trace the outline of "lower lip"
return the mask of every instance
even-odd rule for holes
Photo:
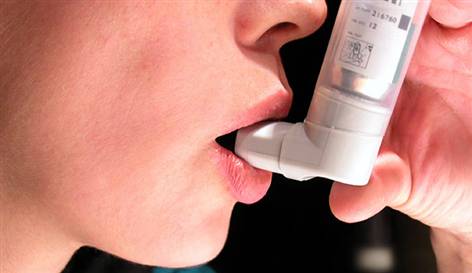
[[[241,203],[250,204],[254,203],[262,199],[269,189],[271,182],[272,173],[252,167],[247,162],[240,158],[230,151],[220,146],[215,141],[213,149],[214,154],[213,157],[215,160],[219,169],[228,182],[230,191],[235,198]]]

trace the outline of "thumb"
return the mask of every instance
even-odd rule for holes
[[[397,155],[391,152],[383,152],[378,158],[374,167],[372,175],[368,185],[362,187],[349,185],[338,183],[334,183],[332,187],[329,200],[331,209],[334,215],[339,219],[346,222],[356,222],[364,220],[376,214],[387,206],[398,207],[407,201],[411,190],[411,185],[410,170],[407,163]]]
[[[472,22],[472,1],[468,0],[433,0],[431,4],[430,13],[431,17],[436,21],[441,24],[447,27],[455,28],[459,28],[464,26]]]

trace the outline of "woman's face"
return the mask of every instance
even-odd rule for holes
[[[277,50],[285,43],[313,32],[322,22],[326,14],[325,2],[321,0],[261,1],[218,1],[168,0],[146,1],[117,1],[62,1],[53,3],[24,1],[4,5],[0,19],[4,33],[0,43],[0,169],[15,190],[14,202],[31,205],[64,233],[82,244],[94,246],[132,261],[167,266],[183,266],[204,262],[216,256],[225,242],[231,211],[236,201],[252,203],[264,196],[270,182],[270,173],[253,169],[216,143],[215,138],[264,119],[283,117],[288,112],[291,98]]]

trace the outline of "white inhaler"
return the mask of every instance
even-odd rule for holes
[[[235,153],[254,167],[282,174],[288,178],[301,181],[317,177],[323,177],[351,185],[364,185],[368,183],[384,135],[429,7],[430,0],[343,0],[340,7],[309,110],[303,123],[265,122],[239,130],[236,138]]]

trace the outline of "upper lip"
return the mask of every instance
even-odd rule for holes
[[[280,89],[280,90],[269,96],[260,102],[246,110],[243,114],[233,120],[224,130],[221,135],[225,135],[238,129],[246,127],[265,120],[275,120],[283,118],[287,116],[291,106],[292,98],[291,93],[284,89]]]

